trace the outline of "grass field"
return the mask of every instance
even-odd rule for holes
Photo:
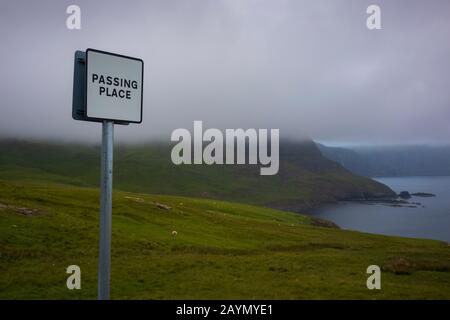
[[[302,215],[247,205],[212,200],[121,192],[114,192],[113,208],[111,298],[116,299],[333,299],[450,299],[450,248],[446,242],[374,235],[315,226],[310,218]],[[0,179],[0,299],[96,299],[97,282],[98,228],[98,190],[54,183],[13,182]],[[368,290],[366,286],[366,267],[374,263],[382,267],[382,290]],[[82,290],[67,290],[66,285],[66,267],[73,264],[81,267]]]

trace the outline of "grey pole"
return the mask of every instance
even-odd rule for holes
[[[99,250],[98,286],[98,300],[108,300],[110,297],[110,263],[111,241],[112,198],[113,162],[114,123],[113,121],[104,120],[102,124],[102,139],[101,162],[101,189],[100,212],[100,227]]]

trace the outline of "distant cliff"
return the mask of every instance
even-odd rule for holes
[[[450,146],[415,146],[355,147],[350,148],[330,147],[319,144],[317,144],[323,155],[328,158],[339,163],[347,169],[356,174],[369,177],[384,176],[437,176],[450,175]]]

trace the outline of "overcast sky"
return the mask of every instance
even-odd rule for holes
[[[309,137],[332,144],[353,143],[448,143],[450,139],[450,0],[404,0],[376,1],[354,0],[281,0],[259,1],[254,0],[68,1],[15,1],[0,1],[0,134],[19,137],[60,138],[81,141],[100,141],[100,124],[71,120],[71,107],[74,51],[90,47],[142,58],[145,62],[144,117],[142,124],[116,128],[116,138],[123,141],[146,140],[157,137],[169,140],[171,131],[181,127],[192,128],[192,120],[203,120],[206,127],[231,128],[280,128],[281,137]],[[366,9],[371,3],[381,6],[382,30],[368,30],[366,26]],[[81,7],[81,30],[67,30],[66,25],[66,7],[74,3]]]

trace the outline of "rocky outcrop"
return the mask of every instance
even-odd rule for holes
[[[407,191],[401,191],[398,195],[399,198],[404,199],[409,199],[411,198],[411,194]]]
[[[415,193],[413,193],[410,195],[417,197],[435,197],[436,195],[431,193],[419,192]]]

